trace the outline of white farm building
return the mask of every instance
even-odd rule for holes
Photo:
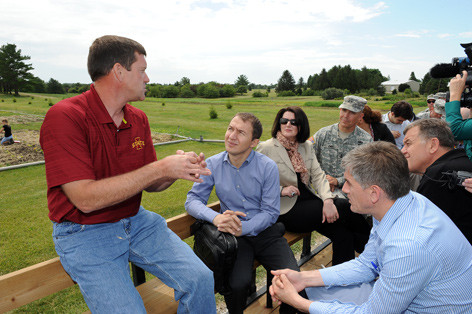
[[[410,80],[405,82],[397,81],[386,81],[381,83],[382,86],[384,86],[387,93],[392,93],[393,90],[398,90],[399,85],[404,83],[409,85],[411,90],[414,92],[418,92],[420,87],[420,83],[416,81],[412,80]]]

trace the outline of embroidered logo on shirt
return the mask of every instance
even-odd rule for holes
[[[140,137],[136,137],[134,143],[132,144],[132,148],[137,149],[135,150],[140,150],[144,148],[145,144],[145,142],[141,140],[141,138]]]

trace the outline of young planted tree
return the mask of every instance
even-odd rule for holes
[[[284,91],[290,91],[295,92],[296,83],[291,73],[287,70],[285,70],[280,78],[279,78],[276,90],[277,93]]]

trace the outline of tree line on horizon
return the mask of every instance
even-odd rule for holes
[[[233,84],[223,84],[213,81],[206,83],[191,84],[187,76],[172,84],[149,83],[147,97],[170,98],[189,98],[196,97],[209,98],[232,97],[238,94],[242,95],[252,90],[258,90],[252,93],[254,97],[267,97],[270,91],[274,88],[278,96],[305,96],[320,95],[325,99],[339,97],[343,94],[350,94],[361,93],[371,95],[385,95],[385,90],[380,83],[390,79],[382,75],[380,69],[370,69],[365,66],[360,69],[354,69],[349,65],[337,65],[327,70],[323,68],[320,72],[309,76],[306,82],[301,76],[297,82],[289,70],[284,70],[276,84],[259,84],[251,83],[246,75],[240,74]],[[26,92],[56,94],[75,93],[79,94],[88,90],[90,84],[76,83],[61,83],[53,78],[46,82],[29,72],[34,69],[32,65],[25,62],[31,57],[20,54],[22,49],[17,49],[16,44],[8,44],[0,46],[0,93],[19,95],[19,91]],[[410,80],[415,80],[421,83],[420,88],[420,94],[426,94],[435,93],[439,91],[446,91],[448,79],[433,79],[427,72],[422,81],[417,80],[413,71],[410,76]],[[398,92],[402,92],[410,86],[400,85]]]

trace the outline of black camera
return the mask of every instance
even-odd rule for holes
[[[468,75],[466,82],[466,87],[465,91],[461,94],[460,107],[472,107],[472,43],[467,44],[461,44],[467,56],[468,57],[457,57],[453,58],[451,63],[445,63],[436,65],[430,69],[430,74],[432,78],[450,78],[462,73],[463,70],[467,71]],[[450,101],[449,100],[449,91],[446,96],[446,102]]]
[[[472,178],[472,174],[471,172],[463,171],[450,171],[448,172],[443,172],[443,176],[444,174],[446,176],[446,180],[448,187],[452,190],[457,186],[463,187],[462,184],[463,183],[465,179]]]

